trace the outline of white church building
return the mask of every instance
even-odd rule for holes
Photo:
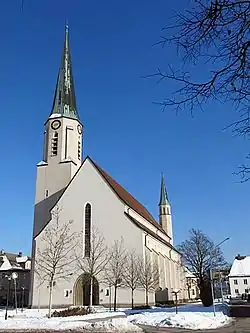
[[[32,254],[32,268],[30,302],[31,307],[47,307],[49,298],[48,285],[40,283],[36,267],[36,258],[38,249],[43,249],[42,236],[50,224],[54,222],[52,217],[55,207],[60,207],[62,221],[73,221],[72,228],[82,234],[82,246],[84,250],[86,238],[86,224],[98,229],[103,236],[108,247],[115,241],[123,237],[125,248],[129,250],[135,249],[138,255],[144,256],[149,255],[153,262],[157,262],[159,271],[159,289],[164,293],[165,301],[174,299],[173,290],[179,290],[178,299],[187,299],[187,293],[184,269],[181,263],[181,256],[174,246],[172,224],[171,206],[169,202],[163,177],[161,182],[159,208],[159,222],[152,216],[147,209],[105,171],[91,158],[87,156],[82,160],[83,123],[77,111],[69,46],[68,29],[66,26],[63,53],[56,86],[52,110],[45,124],[43,154],[42,161],[37,164]],[[81,274],[77,269],[65,280],[60,280],[53,290],[53,307],[63,307],[71,305],[84,305],[88,303],[81,280]],[[97,279],[98,286],[95,290],[97,303],[108,306],[110,301],[109,286]],[[131,304],[130,290],[120,287],[116,298],[118,306],[125,306]],[[145,304],[145,290],[135,290],[135,305]],[[149,296],[150,304],[155,304],[155,293],[151,292]]]

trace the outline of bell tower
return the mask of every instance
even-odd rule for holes
[[[171,207],[169,202],[167,193],[163,174],[162,173],[161,180],[160,200],[159,203],[159,221],[161,226],[166,233],[168,235],[170,244],[173,245],[173,241],[172,222]]]
[[[83,126],[79,118],[77,110],[71,59],[69,44],[69,37],[68,26],[66,25],[65,29],[64,46],[57,80],[52,109],[48,119],[45,123],[43,151],[43,159],[37,166],[37,174],[36,189],[35,204],[41,201],[66,187],[80,166],[82,161],[82,144]]]

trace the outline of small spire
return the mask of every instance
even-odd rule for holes
[[[72,67],[70,52],[69,46],[69,42],[68,25],[66,21],[65,28],[65,32],[64,45],[62,57],[61,64],[58,75],[53,104],[52,109],[50,116],[56,114],[76,119],[80,119],[77,112],[76,101],[74,86]]]
[[[161,173],[161,186],[160,197],[159,206],[161,205],[165,205],[170,203],[169,202],[168,198],[165,184],[164,177],[163,173]]]

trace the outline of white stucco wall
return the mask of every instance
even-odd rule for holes
[[[247,288],[250,294],[250,276],[245,276],[239,277],[241,276],[237,276],[235,277],[229,277],[229,281],[231,294],[232,297],[236,297],[245,293],[245,291]],[[246,280],[247,284],[244,283],[244,280]],[[237,284],[235,284],[235,279],[237,282]],[[238,290],[238,293],[235,291]]]
[[[57,204],[61,210],[60,215],[63,223],[73,219],[72,231],[82,233],[84,238],[84,215],[86,203],[90,203],[92,208],[92,226],[96,227],[100,233],[104,236],[107,246],[110,248],[115,240],[124,239],[124,245],[128,251],[135,249],[138,255],[144,255],[146,248],[154,254],[159,263],[160,279],[160,285],[162,289],[168,288],[170,301],[173,297],[171,289],[181,287],[181,278],[178,269],[178,264],[180,256],[176,251],[171,249],[163,243],[145,232],[133,223],[123,212],[128,212],[128,207],[124,205],[113,191],[107,184],[88,158],[87,159]],[[73,304],[73,295],[74,285],[80,274],[76,269],[67,281],[57,281],[53,293],[53,306],[65,306]],[[32,302],[33,308],[38,306],[45,307],[48,303],[48,289],[46,285],[38,286],[39,282],[34,274]],[[130,290],[119,287],[117,297],[117,304],[120,305],[130,304],[131,298]],[[99,286],[100,294],[100,304],[109,304],[109,296],[105,296],[105,291],[108,286],[100,282]],[[145,304],[145,294],[144,290],[136,290],[135,295],[135,304]],[[42,233],[35,238],[36,247],[42,250],[43,246],[41,241]],[[154,305],[154,293],[149,294],[149,302]],[[138,214],[130,209],[129,214],[139,219]],[[69,291],[68,297],[65,297],[65,290]],[[153,225],[148,227],[156,229]],[[157,234],[163,232],[156,230]],[[143,223],[150,223],[144,220]],[[163,234],[164,238],[168,237]]]

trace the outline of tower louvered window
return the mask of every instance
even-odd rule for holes
[[[86,257],[90,257],[91,243],[91,206],[88,202],[85,207],[85,247],[84,256]]]
[[[78,159],[81,160],[81,143],[82,142],[78,141]]]
[[[54,132],[53,135],[51,145],[51,154],[52,156],[56,156],[58,152],[58,132]]]

